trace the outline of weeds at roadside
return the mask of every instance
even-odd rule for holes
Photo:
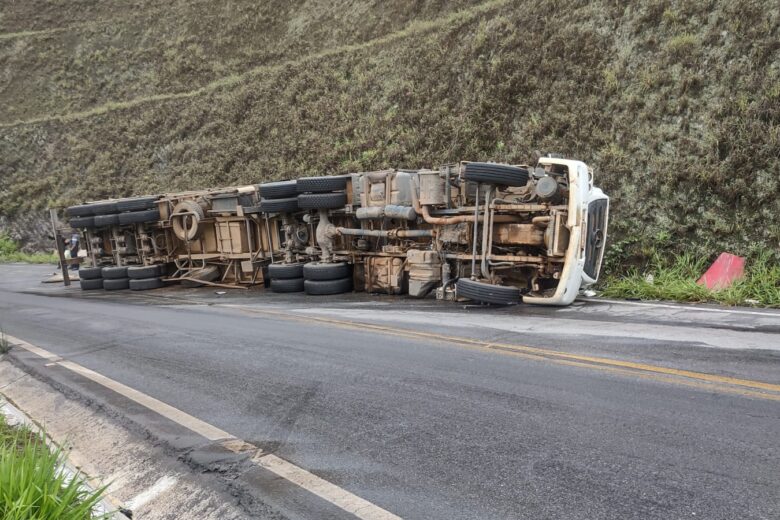
[[[57,256],[53,253],[27,253],[20,251],[16,242],[6,235],[0,233],[0,263],[15,263],[15,262],[36,264],[57,263]]]
[[[60,448],[51,450],[42,436],[23,426],[12,426],[8,424],[4,414],[0,413],[0,492],[0,518],[7,520],[27,520],[33,518],[37,520],[96,520],[108,519],[111,515],[96,515],[93,510],[102,498],[106,488],[91,491],[86,489],[78,474],[74,477],[63,471],[64,455]]]
[[[750,305],[780,308],[780,264],[769,253],[761,253],[747,261],[745,276],[729,287],[721,290],[712,291],[696,283],[707,267],[706,259],[698,258],[690,254],[673,255],[669,259],[656,251],[644,269],[633,268],[624,275],[611,275],[602,284],[602,295],[608,297],[648,300],[666,300],[690,302],[716,302],[729,305]]]
[[[0,329],[0,355],[6,354],[11,351],[11,346],[5,333],[1,326]]]

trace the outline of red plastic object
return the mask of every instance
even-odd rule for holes
[[[728,287],[736,280],[742,277],[744,274],[745,258],[727,253],[722,253],[698,281],[697,283],[706,286],[709,290],[723,289]]]

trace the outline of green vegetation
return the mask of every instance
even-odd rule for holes
[[[607,276],[602,283],[603,288],[602,295],[608,297],[629,298],[647,300],[667,300],[693,302],[715,302],[731,305],[753,305],[771,307],[780,307],[780,264],[777,259],[765,253],[747,260],[745,276],[729,287],[721,290],[712,291],[695,283],[706,269],[709,263],[707,258],[697,258],[690,254],[666,256],[657,251],[643,269],[631,268],[627,274]]]
[[[57,255],[53,253],[27,253],[20,251],[17,243],[4,234],[0,234],[0,263],[11,263],[16,262],[42,264],[47,263],[58,263]]]
[[[62,472],[63,456],[61,449],[50,450],[42,437],[24,427],[13,427],[8,424],[4,414],[0,413],[0,517],[4,520],[87,520],[110,517],[106,515],[93,515],[94,506],[101,500],[105,488],[92,492],[82,489],[82,480],[79,475],[71,479],[66,473]]]
[[[11,345],[2,327],[0,327],[0,355],[8,353],[11,349]]]
[[[596,182],[612,197],[609,253],[622,259],[608,274],[645,266],[662,235],[665,253],[709,259],[713,252],[775,251],[780,241],[780,12],[771,0],[560,1],[556,0],[418,0],[340,2],[308,0],[299,5],[280,0],[135,2],[84,0],[77,2],[0,0],[0,61],[2,96],[0,107],[0,215],[11,227],[43,208],[109,196],[249,183],[286,177],[437,164],[462,159],[528,162],[537,150],[579,158],[594,166]]]

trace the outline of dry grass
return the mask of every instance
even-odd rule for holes
[[[396,166],[421,166],[462,159],[527,160],[535,150],[561,152],[594,165],[598,182],[612,197],[612,272],[642,264],[665,236],[664,250],[704,258],[723,250],[739,253],[779,247],[780,232],[780,13],[769,0],[628,2],[560,2],[556,0],[493,2],[474,9],[473,2],[308,2],[294,10],[285,2],[234,1],[223,4],[172,2],[169,8],[127,11],[118,3],[82,0],[69,7],[43,0],[27,3],[4,1],[4,23],[31,30],[52,29],[57,4],[65,24],[88,24],[76,31],[0,40],[0,70],[14,71],[3,96],[8,103],[0,123],[39,118],[40,122],[0,128],[0,214],[15,215],[28,210],[104,196],[255,182],[265,179]],[[101,24],[114,8],[119,21],[107,28]]]

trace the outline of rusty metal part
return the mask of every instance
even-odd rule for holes
[[[519,245],[542,246],[546,245],[544,237],[545,233],[543,229],[533,224],[511,223],[505,223],[493,226],[493,241],[498,244],[505,245]]]
[[[199,284],[216,287],[232,289],[248,289],[248,287],[239,285],[222,283],[206,281],[204,280],[182,276],[183,277],[171,278],[164,278],[163,281],[177,281],[186,280],[196,282]]]
[[[423,217],[425,222],[434,225],[448,225],[466,222],[484,222],[485,215],[479,215],[477,210],[474,215],[461,215],[446,217],[436,217],[431,215],[429,206],[422,206],[416,193],[416,189],[412,191],[413,206],[416,212]],[[496,215],[494,222],[517,222],[519,217],[508,215]]]
[[[316,230],[316,239],[321,252],[321,260],[324,262],[332,261],[333,239],[339,236],[338,228],[329,221],[328,214],[328,210],[324,209],[319,209],[319,221]]]
[[[487,260],[492,261],[497,261],[516,262],[526,264],[539,264],[543,263],[545,259],[540,256],[514,255],[497,255],[491,254],[486,256]],[[448,259],[461,260],[469,261],[473,259],[472,255],[468,253],[444,253],[443,256]],[[476,255],[476,259],[482,260],[482,255]]]
[[[429,170],[422,170],[418,172],[419,192],[419,200],[421,205],[442,205],[446,204],[445,180],[442,177],[439,171]]]
[[[549,211],[552,207],[545,204],[516,204],[494,203],[493,207],[498,211],[502,211],[523,212],[528,213]]]
[[[431,237],[434,235],[434,231],[430,229],[415,230],[401,229],[379,230],[375,230],[348,228],[338,227],[337,230],[339,234],[343,235],[358,236],[362,236],[398,238],[414,238]]]
[[[407,251],[407,262],[409,275],[408,288],[408,295],[416,297],[425,297],[442,279],[442,264],[441,259],[436,251],[426,250],[413,250]]]
[[[366,257],[364,264],[365,288],[366,292],[383,292],[389,294],[401,294],[403,289],[403,278],[405,259],[391,256],[386,257],[376,256]]]
[[[367,208],[358,208],[354,215],[360,220],[381,219],[383,218],[396,219],[412,221],[417,220],[417,214],[413,207],[406,206],[402,206],[391,204],[383,206],[374,206]]]
[[[484,278],[489,279],[491,278],[489,270],[487,258],[486,257],[492,249],[490,242],[492,238],[491,228],[494,215],[494,210],[490,207],[491,197],[493,189],[493,186],[489,186],[485,195],[486,221],[483,226],[482,247],[482,253],[481,272]]]
[[[555,211],[551,217],[550,222],[547,226],[544,235],[544,242],[547,248],[547,254],[552,257],[561,257],[565,254],[569,244],[570,236],[569,230],[566,226],[566,213]]]

